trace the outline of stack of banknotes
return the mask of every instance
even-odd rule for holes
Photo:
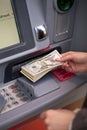
[[[20,72],[29,79],[33,82],[35,82],[41,78],[50,71],[63,64],[64,63],[58,62],[55,60],[61,57],[61,55],[57,50],[55,50],[50,53],[42,57],[31,62],[26,64],[21,67],[21,71]]]

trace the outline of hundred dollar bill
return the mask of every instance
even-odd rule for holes
[[[54,51],[43,57],[36,60],[32,62],[28,63],[25,65],[21,67],[21,73],[25,75],[27,77],[33,80],[34,78],[35,82],[37,78],[38,80],[40,78],[53,69],[58,66],[62,65],[62,63],[61,62],[57,62],[56,59],[60,58],[61,56],[57,50],[54,50]]]

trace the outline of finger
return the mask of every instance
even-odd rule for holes
[[[60,67],[65,70],[70,67],[69,66],[68,62],[64,62],[64,64]]]
[[[64,57],[68,55],[70,55],[74,52],[70,51],[68,52],[62,53],[61,56],[63,57],[64,55]]]
[[[44,121],[44,123],[48,126],[50,123],[50,119],[49,118],[45,118]]]
[[[73,60],[73,59],[72,55],[68,55],[66,56],[62,56],[60,59],[61,62],[66,62],[72,60]]]
[[[62,55],[60,58],[56,59],[57,62],[63,62],[72,61],[73,59],[73,58],[72,54],[70,54],[68,53],[67,55],[63,54]]]

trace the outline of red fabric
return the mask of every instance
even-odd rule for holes
[[[37,117],[33,117],[33,118],[27,120],[9,129],[7,130],[46,130],[46,127],[42,119],[37,119]]]
[[[35,121],[31,123],[26,125],[27,126],[24,126],[17,130],[46,130],[45,123],[44,125],[43,120],[39,119],[35,120]]]

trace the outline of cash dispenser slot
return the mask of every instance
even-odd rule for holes
[[[5,70],[5,74],[4,81],[5,83],[9,81],[13,80],[23,75],[20,73],[20,70],[21,66],[31,61],[43,56],[46,55],[52,51],[56,49],[56,51],[57,49],[60,54],[62,52],[62,48],[60,47],[56,47],[51,49],[50,49],[46,51],[43,51],[39,52],[29,55],[23,57],[19,59],[17,59],[13,61],[10,62],[7,66]]]

